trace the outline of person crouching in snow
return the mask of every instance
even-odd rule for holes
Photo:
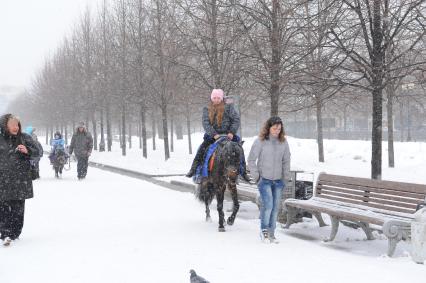
[[[193,177],[196,173],[198,166],[203,164],[205,154],[209,146],[221,137],[221,135],[226,135],[228,139],[236,142],[240,142],[240,137],[236,134],[240,126],[240,119],[239,115],[235,110],[233,106],[224,102],[224,92],[220,89],[213,89],[211,93],[209,106],[203,108],[202,122],[205,133],[203,138],[203,142],[198,149],[189,172],[185,176],[189,178]],[[241,165],[242,168],[240,173],[245,181],[250,182],[251,180],[247,173],[245,159],[243,154]]]
[[[30,159],[39,156],[39,151],[37,146],[29,134],[22,133],[20,119],[11,114],[7,114],[0,117],[0,238],[5,246],[9,246],[13,241],[19,237],[22,231],[24,220],[25,200],[33,197],[33,187],[30,172]]]
[[[248,158],[248,164],[252,177],[258,184],[258,188],[262,203],[260,207],[260,225],[261,231],[260,236],[263,242],[276,242],[275,231],[277,218],[283,189],[291,178],[290,171],[290,160],[291,156],[288,143],[286,139],[282,121],[279,117],[271,117],[266,122],[261,130],[259,136],[254,142],[251,148]]]

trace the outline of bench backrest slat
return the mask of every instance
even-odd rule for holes
[[[423,194],[424,196],[426,186],[421,184],[399,182],[380,180],[376,180],[364,178],[343,176],[322,173],[320,176],[322,181],[337,181],[339,183],[356,184],[360,186],[385,189]]]
[[[369,205],[365,203],[374,203],[385,204],[397,207],[409,208],[410,209],[415,210],[417,206],[417,203],[410,203],[399,201],[389,200],[389,198],[377,198],[366,195],[364,195],[360,192],[356,192],[349,194],[342,192],[344,190],[328,190],[328,187],[321,186],[320,192],[319,196],[327,195],[336,196],[340,198],[344,201],[347,199],[356,200],[360,202],[360,204]]]
[[[418,201],[423,201],[424,199],[425,193],[422,193],[424,194],[414,192],[414,193],[403,191],[383,189],[382,188],[366,187],[355,184],[339,183],[335,182],[331,182],[320,180],[319,184],[332,187],[345,189],[350,190],[363,192],[368,191],[366,192],[381,194],[386,195],[399,196],[403,196],[404,198],[408,198],[413,199],[414,202],[418,203]],[[426,190],[426,185],[425,188]]]
[[[387,181],[373,180],[361,178],[333,175],[323,173],[318,177],[317,186],[315,192],[315,196],[325,198],[337,200],[344,202],[353,203],[393,211],[408,213],[414,213],[417,205],[425,201],[426,193],[426,185],[404,183]]]
[[[396,207],[381,204],[371,203],[366,203],[364,202],[351,199],[343,199],[329,195],[320,196],[322,197],[322,198],[339,201],[355,204],[361,205],[365,205],[370,207],[375,208],[397,212],[407,213],[412,214],[413,210],[411,209]]]
[[[417,205],[419,203],[423,202],[423,198],[421,194],[413,194],[393,191],[389,191],[381,189],[371,189],[370,187],[368,191],[358,186],[352,186],[352,188],[345,187],[341,187],[338,185],[325,182],[317,185],[317,190],[323,190],[334,191],[344,193],[350,195],[366,196],[367,197],[381,199],[390,200],[400,202],[408,203]]]

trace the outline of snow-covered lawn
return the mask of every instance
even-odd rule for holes
[[[363,232],[342,226],[334,242],[328,243],[321,241],[329,235],[330,227],[318,228],[315,221],[307,221],[292,226],[290,230],[277,229],[280,244],[263,244],[259,241],[257,209],[253,203],[243,203],[235,224],[224,233],[217,232],[217,214],[213,203],[212,210],[213,222],[206,224],[203,205],[197,202],[192,194],[172,191],[146,182],[91,168],[85,181],[77,181],[74,162],[71,171],[65,171],[63,179],[56,180],[45,156],[41,162],[42,178],[34,183],[35,198],[27,201],[25,225],[21,239],[8,248],[0,248],[0,283],[55,282],[189,282],[189,269],[193,269],[213,283],[240,282],[417,282],[426,277],[426,267],[412,262],[409,256],[410,246],[406,243],[399,243],[394,258],[385,257],[387,242],[380,234],[378,240],[366,241]],[[317,171],[327,170],[348,175],[368,175],[369,170],[368,153],[366,142],[336,142],[330,147],[331,141],[326,143],[326,165],[316,167],[315,142],[291,139],[294,166]],[[183,157],[186,152],[179,152],[166,163],[158,156],[157,160],[132,162],[136,151],[126,158],[119,158],[119,152],[101,154],[96,152],[91,160],[106,161],[130,168],[139,164],[141,171],[158,166],[153,172],[185,172],[192,157]],[[417,152],[425,144],[413,144],[409,147],[404,145],[404,154],[397,154],[397,169],[385,169],[386,175],[407,181],[424,182],[425,157],[423,151]],[[359,154],[362,159],[352,158]],[[418,167],[417,176],[413,171]]]
[[[318,154],[317,145],[315,140],[288,137],[292,158],[292,170],[302,170],[315,173],[315,179],[320,172],[370,178],[371,163],[371,142],[356,140],[324,140],[325,163],[318,162]],[[202,141],[202,133],[192,134],[193,155],[188,154],[187,136],[184,136],[184,140],[175,140],[174,149],[169,160],[164,161],[163,140],[156,139],[157,151],[152,151],[152,140],[148,139],[148,159],[142,158],[142,152],[139,148],[138,138],[133,137],[133,149],[128,149],[127,156],[122,156],[118,143],[114,143],[112,152],[94,152],[90,160],[106,164],[125,168],[150,174],[183,174],[188,171],[197,148]],[[387,142],[383,142],[383,152],[382,179],[426,184],[426,142],[395,142],[395,168],[388,168]],[[244,148],[247,157],[255,137],[245,138]],[[191,181],[186,178],[178,178],[182,181]]]

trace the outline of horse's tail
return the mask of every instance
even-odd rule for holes
[[[205,183],[198,185],[196,192],[196,198],[200,201],[204,203],[210,204],[215,196],[216,192],[214,187],[213,184],[209,183]]]

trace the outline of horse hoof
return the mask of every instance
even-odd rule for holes
[[[234,224],[234,219],[228,218],[227,220],[227,224],[231,226]]]
[[[218,230],[220,232],[225,232],[226,231],[224,227],[219,227]]]
[[[206,220],[204,221],[208,222],[212,222],[212,219],[210,217],[206,217]]]

